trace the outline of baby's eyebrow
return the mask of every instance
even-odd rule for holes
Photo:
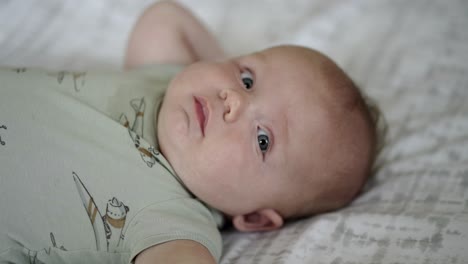
[[[290,136],[289,138],[291,127],[289,124],[289,116],[285,113],[283,113],[283,115],[284,119],[282,123],[283,125],[283,131],[279,132],[283,142],[281,143],[284,144],[288,144],[289,142]]]
[[[273,151],[269,154],[273,154],[285,162],[287,162],[286,158],[285,160],[286,155],[287,147],[290,141],[291,128],[289,119],[287,114],[282,112],[281,115],[282,117],[276,126],[272,125],[270,128],[273,138],[273,143],[271,151]]]
[[[261,52],[254,53],[254,55],[256,55],[251,57],[256,57],[261,61],[265,63],[267,62],[267,58],[265,54],[265,53],[260,51]]]
[[[267,59],[265,55],[262,53],[258,52],[248,55],[239,57],[237,61],[241,64],[247,62],[258,65],[263,65],[267,64]]]
[[[267,154],[264,160],[265,162],[270,161],[269,163],[273,162],[273,161],[278,159],[276,158],[272,160],[272,157],[280,155],[281,152],[284,147],[288,145],[284,144],[290,140],[284,138],[288,135],[287,129],[283,126],[283,128],[282,129],[277,126],[279,125],[274,122],[269,123],[271,124],[265,125],[265,127],[268,132],[270,143],[269,149]],[[279,124],[283,124],[287,125],[289,123],[288,122],[285,115],[281,115],[285,118],[285,122],[282,122],[282,120],[280,120]],[[283,157],[279,157],[280,160]]]

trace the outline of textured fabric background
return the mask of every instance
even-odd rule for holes
[[[269,1],[229,0],[180,0],[196,13],[215,33],[229,54],[235,55],[280,43],[293,43],[314,47],[328,54],[340,64],[366,92],[378,102],[386,117],[389,127],[387,142],[378,160],[376,172],[362,195],[349,207],[339,211],[294,222],[277,232],[247,234],[234,232],[224,232],[225,254],[222,260],[223,264],[252,263],[376,263],[468,263],[468,29],[468,1],[458,0],[439,1],[435,0],[357,0],[353,1],[339,0],[324,1],[312,0]],[[0,63],[12,65],[46,65],[50,68],[120,67],[129,31],[136,18],[149,1],[75,1],[3,0],[0,4]]]

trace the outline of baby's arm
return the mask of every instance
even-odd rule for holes
[[[189,240],[176,240],[168,242],[147,249],[141,253],[136,257],[135,264],[143,264],[166,263],[170,263],[181,264],[185,263],[196,264],[214,264],[216,263],[214,259],[207,249],[199,243]]]
[[[187,10],[174,2],[166,1],[153,4],[149,7],[138,20],[131,34],[128,45],[126,54],[125,63],[125,68],[133,68],[141,65],[155,63],[165,63],[188,64],[200,60],[220,59],[224,56],[223,51],[209,31]]]

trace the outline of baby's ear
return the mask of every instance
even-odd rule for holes
[[[263,209],[258,211],[244,215],[238,215],[233,217],[232,220],[234,226],[237,230],[245,232],[260,231],[268,231],[277,229],[282,227],[284,221],[281,215],[276,211],[272,209]]]

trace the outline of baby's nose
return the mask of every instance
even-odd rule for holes
[[[237,91],[232,89],[225,89],[220,92],[220,98],[225,101],[223,101],[224,105],[224,120],[227,122],[232,122],[237,120],[242,113],[245,107],[246,101],[246,97],[245,99],[244,95]]]

